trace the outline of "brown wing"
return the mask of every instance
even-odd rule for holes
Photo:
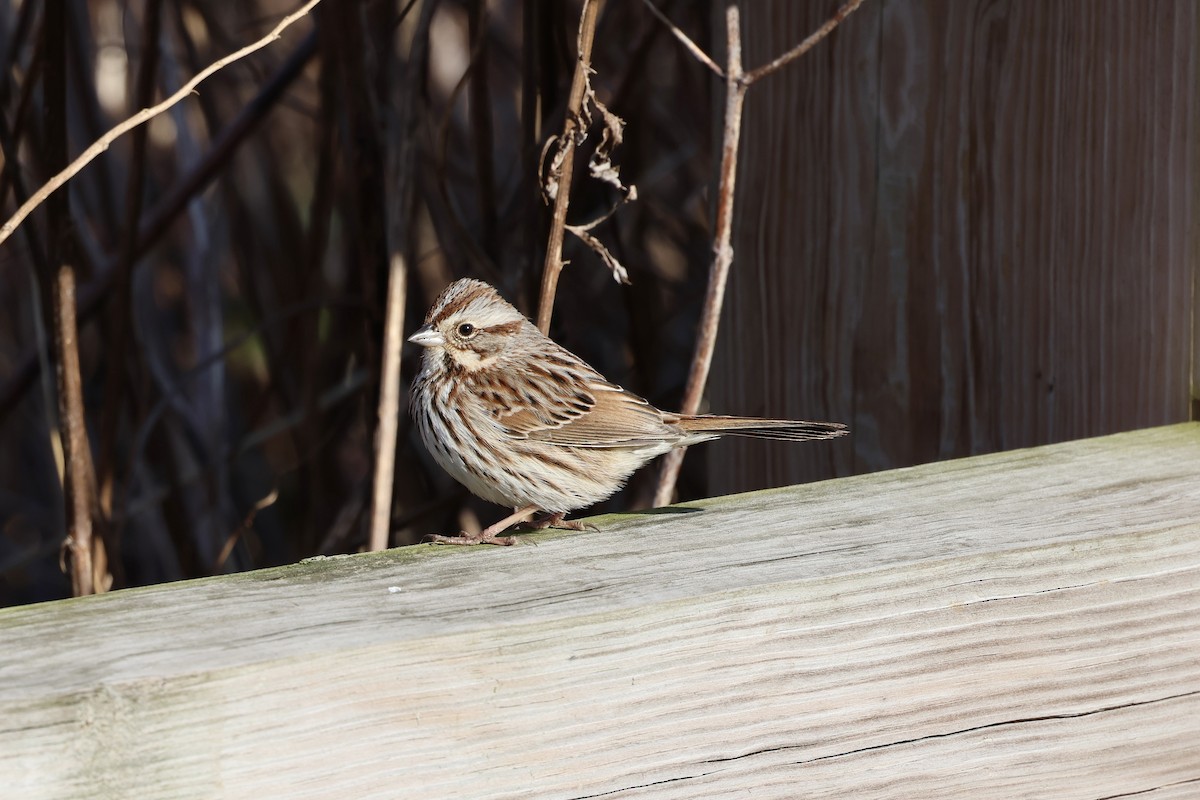
[[[578,381],[570,391],[537,392],[516,407],[510,406],[507,411],[497,414],[497,420],[513,435],[556,445],[591,448],[634,447],[681,438],[681,433],[663,422],[662,414],[645,400],[600,378]]]
[[[585,447],[609,447],[640,446],[682,438],[681,432],[664,423],[661,413],[644,399],[610,383],[591,384],[596,403],[590,411],[558,427],[546,428],[531,434],[531,438],[555,444]]]

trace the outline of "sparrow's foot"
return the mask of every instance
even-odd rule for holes
[[[591,530],[599,530],[593,525],[573,520],[569,521],[564,519],[566,513],[555,513],[547,516],[539,520],[535,520],[527,523],[533,530],[540,530],[548,528],[553,528],[578,531]]]
[[[502,546],[511,546],[517,544],[517,538],[510,536],[503,536],[489,535],[487,530],[474,535],[463,532],[456,536],[448,536],[436,534],[427,534],[422,541],[435,544],[463,545],[467,546],[483,544],[488,544]]]
[[[537,507],[531,505],[523,508],[516,509],[514,513],[492,525],[477,534],[470,534],[465,531],[456,536],[445,536],[437,534],[428,534],[423,541],[438,544],[468,545],[489,544],[504,546],[510,546],[518,543],[515,537],[498,535],[509,528],[533,516],[537,511]]]

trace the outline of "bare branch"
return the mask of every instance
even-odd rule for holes
[[[810,50],[861,4],[863,0],[849,0],[834,16],[793,49],[768,64],[749,73],[742,73],[739,10],[732,3],[727,9],[728,64],[726,74],[726,106],[722,158],[715,226],[714,257],[701,318],[698,337],[681,410],[683,414],[697,414],[710,370],[727,279],[733,260],[731,231],[742,109],[746,91],[755,81],[776,71]],[[665,455],[653,505],[662,506],[671,503],[686,448],[679,448]]]
[[[0,244],[7,240],[26,218],[52,194],[64,185],[89,163],[109,148],[114,141],[127,132],[164,112],[191,94],[200,83],[225,67],[265,47],[280,38],[283,31],[314,8],[322,0],[309,0],[299,10],[283,18],[270,33],[257,41],[213,63],[199,73],[164,101],[152,107],[144,109],[117,125],[92,144],[68,166],[49,180],[0,228]]]
[[[553,181],[554,210],[545,259],[537,320],[538,326],[544,333],[548,333],[559,276],[563,267],[562,252],[573,167],[573,158],[578,136],[587,129],[584,120],[592,46],[595,34],[596,22],[604,0],[585,0],[582,11],[578,39],[578,57],[562,133],[558,141],[559,150],[554,157],[548,181]]]
[[[111,583],[103,543],[94,529],[93,515],[95,480],[85,416],[79,352],[75,294],[75,270],[64,264],[58,271],[54,285],[55,337],[58,372],[60,431],[63,453],[63,483],[66,505],[67,537],[64,543],[64,551],[68,558],[73,595],[77,597],[107,591]]]
[[[398,94],[395,103],[381,108],[377,114],[386,132],[385,155],[386,184],[384,188],[387,247],[389,251],[384,330],[375,440],[375,459],[369,521],[368,550],[385,550],[390,543],[397,443],[401,412],[401,358],[408,277],[408,255],[412,249],[415,200],[415,167],[414,130],[422,109],[420,95],[408,80],[397,79],[392,90]],[[424,63],[428,55],[429,31],[433,16],[431,7],[421,11],[407,63],[407,70]],[[353,510],[363,504],[358,491],[344,509],[351,518],[358,516]],[[389,65],[393,74],[402,74],[399,63]],[[472,71],[478,69],[478,55],[474,55]],[[484,37],[480,34],[473,47],[479,48]],[[334,529],[343,525],[343,513]]]
[[[397,243],[391,243],[394,248],[390,258],[385,316],[385,324],[376,435],[376,457],[368,549],[373,551],[386,550],[389,542],[396,445],[400,413],[400,370],[407,277],[407,265]]]
[[[863,0],[849,0],[831,18],[794,48],[771,62],[748,73],[744,78],[745,84],[751,84],[764,77],[775,72],[803,55],[835,29],[840,23],[860,6]]]
[[[652,0],[643,0],[643,3],[647,6],[654,16],[660,20],[696,59],[706,66],[716,75],[721,78],[726,78],[725,74],[721,69],[696,43],[674,24],[653,4]]]
[[[716,209],[714,253],[695,349],[681,410],[682,414],[696,414],[699,408],[711,365],[727,279],[733,260],[731,237],[737,170],[737,160],[744,100],[749,84],[744,79],[741,57],[740,23],[737,6],[731,4],[726,11],[728,61],[726,75],[726,101],[722,157]],[[656,506],[670,505],[686,448],[678,448],[665,455],[654,502]]]

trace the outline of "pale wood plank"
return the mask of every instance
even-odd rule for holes
[[[536,535],[537,546],[472,550],[417,547],[0,612],[0,783],[22,797],[590,797],[754,796],[759,797],[1102,797],[1136,792],[1184,797],[1200,782],[1200,424],[1189,424],[698,503],[668,513],[600,518],[601,533]]]

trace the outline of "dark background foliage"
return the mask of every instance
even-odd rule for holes
[[[88,426],[96,462],[102,526],[118,587],[290,562],[313,554],[353,551],[365,544],[387,262],[393,249],[410,257],[406,331],[412,329],[445,283],[465,275],[483,276],[532,316],[549,222],[536,177],[543,144],[560,127],[574,62],[578,5],[548,0],[520,2],[356,3],[329,0],[269,48],[216,74],[191,98],[117,143],[66,188],[80,280],[81,350]],[[591,252],[569,238],[553,333],[612,378],[669,407],[681,394],[708,257],[707,190],[711,176],[712,80],[638,4],[613,3],[602,17],[594,55],[596,90],[631,126],[616,158],[641,197],[596,231],[633,274],[633,286],[619,287]],[[53,173],[45,145],[45,86],[47,37],[65,40],[68,150],[72,155],[138,109],[161,99],[209,63],[259,37],[295,6],[287,2],[65,2],[61,18],[31,0],[0,9],[5,205],[9,212]],[[37,276],[44,267],[46,219],[43,209],[5,247],[0,275],[0,603],[30,602],[70,593],[58,561],[64,526],[53,373],[46,370],[45,322]],[[499,510],[471,499],[428,460],[405,417],[398,438],[393,544],[493,519]],[[616,201],[612,191],[580,179],[572,196],[571,222],[599,217]],[[666,4],[679,24],[707,43],[708,11],[693,3]],[[606,506],[619,509],[649,501],[652,471]],[[698,461],[685,473],[684,496],[705,492]],[[406,388],[418,363],[407,347],[401,371]],[[279,499],[246,521],[255,505],[275,488]]]
[[[84,403],[98,486],[95,515],[117,587],[222,573],[360,549],[366,544],[388,263],[407,258],[406,334],[448,281],[481,276],[533,316],[550,217],[537,181],[544,144],[562,125],[575,58],[579,3],[554,0],[327,0],[268,48],[215,74],[194,96],[117,142],[28,220],[0,252],[0,603],[34,602],[71,593],[59,563],[65,523],[47,285],[60,263],[77,269]],[[853,436],[807,447],[721,441],[689,452],[678,493],[684,498],[834,476],[1186,420],[1194,414],[1200,200],[1198,6],[1190,0],[1011,0],[867,0],[825,43],[748,91],[733,230],[735,260],[708,394],[714,411],[846,421]],[[711,258],[712,200],[724,89],[638,1],[607,0],[595,38],[592,79],[599,96],[628,123],[615,161],[639,197],[594,231],[629,270],[633,284],[620,287],[590,250],[569,238],[551,334],[609,376],[666,409],[679,406]],[[260,37],[296,5],[286,0],[30,0],[0,5],[0,192],[6,217],[64,163],[120,120],[166,96],[209,63]],[[401,408],[391,544],[493,521],[501,510],[473,500],[428,460]],[[755,68],[795,45],[837,10],[830,0],[742,0],[746,65]],[[658,7],[722,63],[725,5],[662,0]],[[601,217],[618,201],[610,187],[577,176],[568,219],[575,224]],[[644,470],[602,510],[643,508],[652,498],[655,470]],[[412,380],[418,353],[404,350],[402,389]]]

